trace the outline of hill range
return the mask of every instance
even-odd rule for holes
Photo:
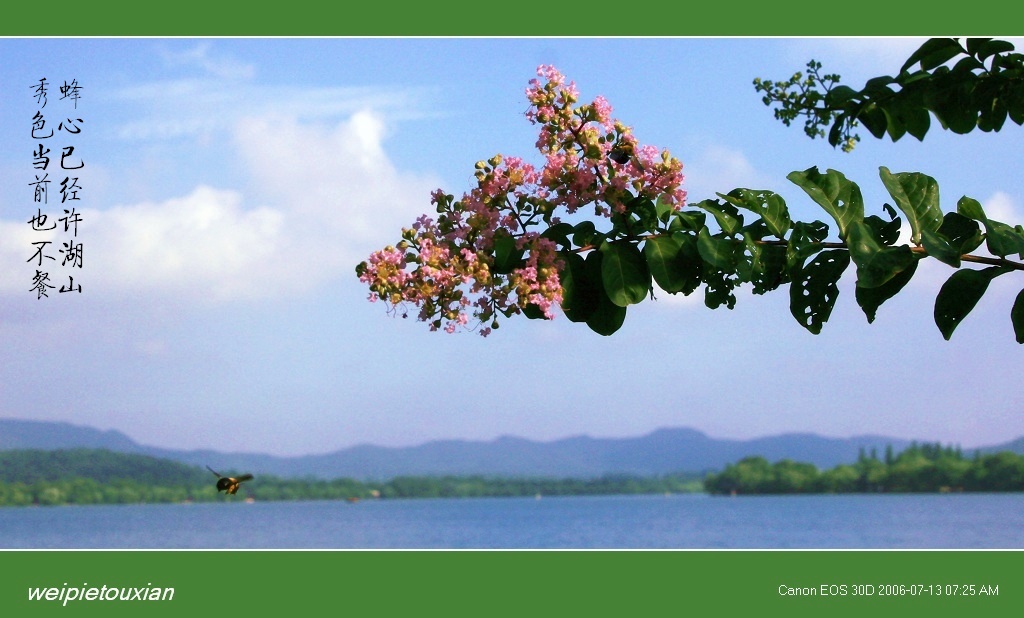
[[[830,438],[807,433],[794,433],[748,440],[717,439],[691,428],[665,428],[637,438],[596,438],[580,436],[544,442],[506,436],[489,441],[440,440],[409,447],[359,445],[325,454],[287,457],[256,453],[228,453],[209,450],[178,450],[141,445],[117,430],[105,431],[69,423],[0,419],[0,450],[96,448],[117,452],[141,454],[222,470],[241,470],[289,478],[310,477],[326,479],[345,477],[362,480],[383,480],[401,476],[481,475],[511,477],[591,478],[609,474],[649,476],[682,472],[700,473],[720,469],[747,456],[760,455],[773,462],[783,459],[814,463],[820,469],[857,461],[859,453],[875,451],[880,458],[889,444],[897,453],[911,444],[909,440],[870,435],[847,438]],[[1007,450],[1024,455],[1024,437],[1007,443],[979,449],[982,453]]]

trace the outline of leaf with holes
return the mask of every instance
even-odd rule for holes
[[[842,249],[835,249],[821,252],[807,264],[794,273],[790,288],[790,310],[795,319],[813,334],[819,334],[824,323],[828,320],[839,292],[837,283],[850,262],[849,251]]]
[[[883,285],[916,261],[909,246],[890,247],[882,245],[875,237],[870,227],[865,223],[853,222],[848,230],[847,241],[851,257],[857,266],[857,288],[875,288]]]
[[[922,231],[937,231],[943,222],[943,214],[939,204],[939,194],[938,185],[934,179],[921,173],[899,173],[893,174],[884,166],[879,169],[883,183],[901,211],[905,214],[912,230],[912,242],[919,245]]]
[[[839,228],[840,237],[845,238],[847,229],[853,221],[861,221],[864,217],[864,203],[859,187],[840,172],[830,169],[822,175],[815,166],[802,172],[792,172],[786,178],[800,187],[820,206],[833,217]]]
[[[694,205],[712,214],[716,220],[723,233],[730,236],[736,234],[743,225],[743,218],[736,207],[729,203],[722,203],[716,200],[706,199]]]
[[[759,215],[773,235],[783,240],[792,222],[790,218],[786,204],[782,197],[770,191],[758,191],[746,189],[735,189],[727,195],[719,193],[717,195],[737,207],[745,208]]]

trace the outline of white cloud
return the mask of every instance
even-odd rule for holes
[[[430,210],[429,194],[441,184],[437,179],[406,174],[395,168],[383,148],[387,127],[383,117],[375,111],[365,109],[352,115],[347,121],[335,124],[299,122],[292,117],[277,115],[247,118],[239,123],[235,132],[235,139],[262,195],[291,213],[304,238],[313,240],[314,246],[325,252],[341,256],[352,263],[365,258],[370,251],[398,241],[400,228],[410,226],[419,215]]]
[[[278,296],[306,291],[319,284],[342,277],[352,278],[353,266],[373,251],[398,240],[400,228],[411,224],[418,215],[429,209],[429,194],[440,182],[403,173],[395,168],[384,149],[385,121],[376,111],[364,110],[337,124],[305,123],[287,115],[253,116],[237,122],[234,145],[238,156],[247,159],[255,190],[226,189],[200,185],[185,195],[166,200],[82,210],[83,276],[105,298],[176,299],[180,301],[213,302]],[[35,240],[61,240],[50,233],[33,232],[23,221],[0,221],[0,294],[27,294],[31,265],[25,263]],[[59,269],[60,258],[54,249],[55,268],[63,277],[69,269]]]
[[[987,200],[983,201],[983,207],[987,216],[991,219],[1012,225],[1024,224],[1019,212],[1019,207],[1015,200],[1008,194],[1004,192],[998,191]]]
[[[719,145],[713,145],[706,148],[697,156],[687,161],[685,170],[688,201],[693,202],[715,197],[715,192],[726,192],[734,188],[766,189],[776,184],[768,175],[755,169],[742,151]]]
[[[186,196],[157,203],[147,203],[116,207],[105,211],[86,211],[83,217],[88,219],[88,246],[93,248],[89,276],[99,279],[109,291],[119,290],[124,293],[167,294],[205,297],[216,301],[232,298],[258,297],[276,291],[283,283],[273,272],[280,270],[282,255],[288,247],[284,213],[267,207],[243,210],[241,193],[199,186]]]
[[[427,114],[416,109],[416,101],[421,97],[417,89],[390,90],[370,87],[320,87],[310,88],[253,84],[245,81],[228,86],[207,77],[149,82],[120,89],[111,95],[113,101],[127,104],[126,120],[116,131],[117,138],[132,141],[146,141],[174,139],[222,131],[224,126],[232,126],[243,116],[273,116],[290,117],[302,122],[334,122],[365,109],[373,109],[393,119],[421,118]]]
[[[243,63],[224,55],[215,55],[212,51],[212,42],[205,40],[197,43],[194,47],[179,51],[174,51],[164,48],[159,52],[167,67],[184,67],[198,69],[204,73],[217,78],[230,80],[249,79],[255,75],[255,67],[251,64]]]

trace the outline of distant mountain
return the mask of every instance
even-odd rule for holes
[[[124,434],[114,430],[103,431],[88,427],[74,425],[62,422],[47,422],[11,419],[0,419],[0,450],[31,448],[49,450],[76,448],[105,448],[112,451],[127,452],[140,452],[144,449]]]
[[[140,445],[118,431],[104,431],[62,423],[0,419],[0,450],[33,448],[37,449],[102,448],[117,452],[144,454],[194,465],[209,465],[220,471],[240,470],[286,477],[350,478],[384,480],[403,475],[468,475],[574,477],[585,478],[617,473],[648,475],[716,470],[747,456],[760,455],[773,462],[784,459],[813,463],[821,469],[856,461],[861,448],[869,454],[873,449],[881,457],[889,444],[898,452],[908,446],[911,441],[872,435],[841,439],[802,433],[746,440],[714,439],[699,431],[686,428],[661,429],[639,438],[593,438],[582,435],[544,443],[510,436],[487,441],[442,440],[401,448],[361,445],[322,455],[283,457],[254,453],[225,453],[207,450],[174,450]],[[1003,445],[984,448],[982,452],[1009,450],[1024,455],[1024,438]]]

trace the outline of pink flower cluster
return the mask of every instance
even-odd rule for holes
[[[384,300],[396,311],[408,303],[419,308],[419,319],[429,322],[432,330],[454,331],[460,327],[469,327],[470,313],[485,337],[498,325],[498,313],[508,317],[533,306],[549,319],[554,317],[553,308],[563,300],[558,271],[562,265],[554,243],[529,228],[541,209],[529,207],[528,202],[536,201],[537,172],[517,158],[505,159],[499,155],[477,165],[478,186],[458,201],[438,189],[431,196],[439,215],[436,221],[426,216],[420,217],[412,227],[402,231],[402,242],[374,253],[356,268],[360,280],[370,286],[370,301]]]
[[[479,333],[485,336],[498,326],[498,314],[508,317],[526,311],[551,319],[563,296],[559,273],[563,265],[554,242],[542,237],[538,227],[556,225],[559,208],[571,214],[590,203],[599,217],[625,211],[632,197],[642,196],[681,208],[685,202],[681,162],[651,146],[638,146],[630,128],[611,118],[611,105],[600,95],[592,103],[576,106],[579,92],[554,67],[542,65],[537,72],[545,81],[532,80],[526,93],[531,105],[526,117],[541,127],[537,145],[546,162],[541,170],[517,157],[496,156],[476,164],[477,186],[459,200],[439,189],[431,195],[438,214],[437,221],[422,215],[411,228],[403,229],[401,242],[374,253],[356,268],[360,280],[370,286],[370,301],[382,300],[389,304],[389,312],[404,312],[405,305],[419,307],[418,319],[428,322],[433,331],[480,327]]]
[[[531,122],[542,125],[536,146],[548,161],[541,172],[541,184],[550,195],[552,204],[565,207],[570,214],[585,204],[594,204],[597,216],[609,216],[612,211],[623,212],[632,197],[659,198],[678,209],[685,205],[686,193],[683,187],[682,163],[665,151],[660,152],[652,146],[639,146],[630,128],[611,118],[612,107],[604,97],[598,96],[592,103],[573,107],[578,100],[578,93],[574,82],[565,83],[565,79],[554,67],[543,65],[538,68],[538,76],[546,78],[545,83],[532,79],[525,93],[532,106],[526,115]]]

